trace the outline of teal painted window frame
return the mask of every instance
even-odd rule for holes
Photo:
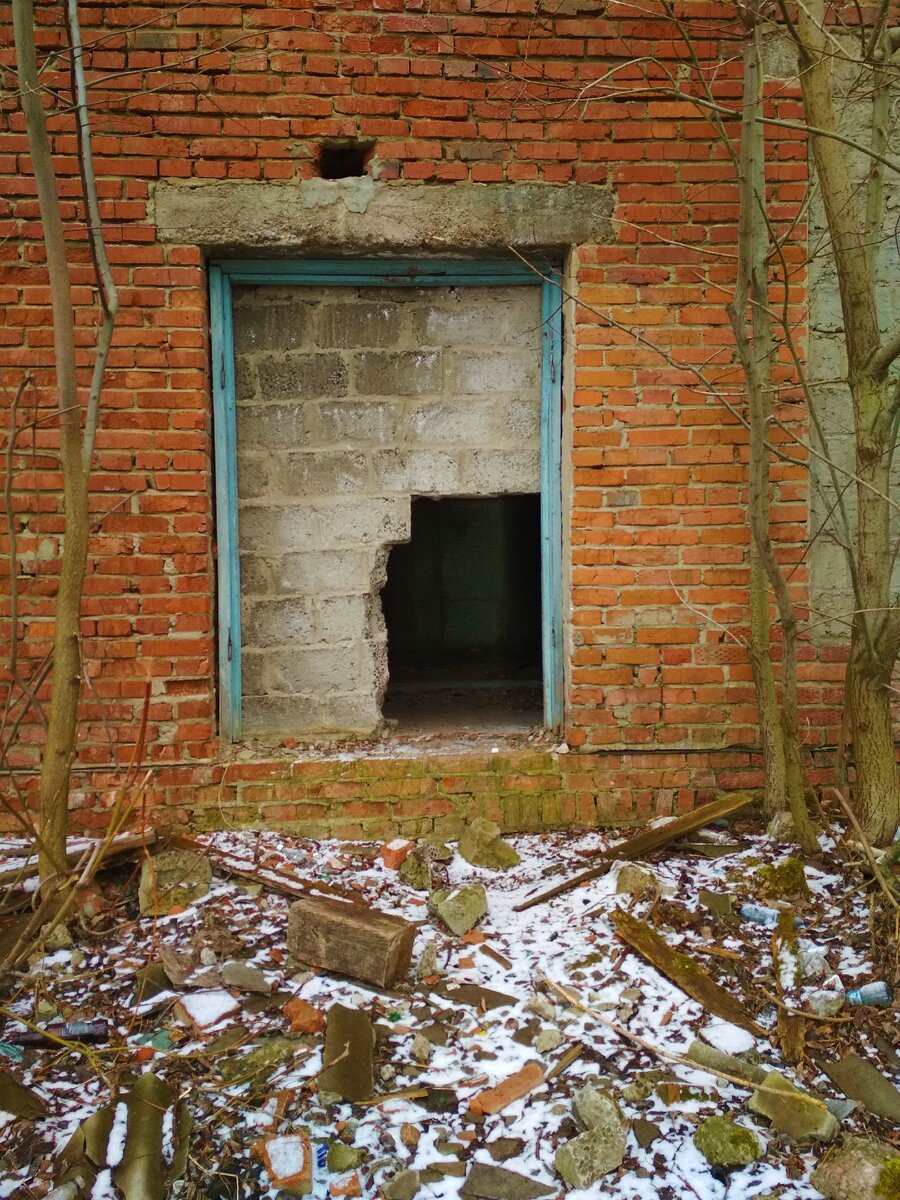
[[[237,492],[235,380],[232,293],[233,285],[345,286],[479,286],[532,285],[541,289],[541,460],[542,644],[545,725],[558,730],[563,722],[564,669],[562,647],[562,514],[561,497],[562,377],[562,296],[559,273],[541,266],[539,272],[519,261],[415,260],[225,260],[209,263],[210,320],[214,432],[218,607],[218,667],[220,736],[228,742],[240,741],[242,719],[240,589]]]

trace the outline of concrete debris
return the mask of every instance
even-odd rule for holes
[[[586,1131],[563,1145],[556,1151],[555,1164],[557,1172],[570,1188],[586,1188],[622,1164],[625,1154],[626,1145],[625,1126],[619,1106],[608,1091],[593,1084],[586,1084],[575,1094],[573,1105],[575,1115]]]
[[[272,986],[262,971],[245,963],[237,961],[231,961],[224,964],[221,969],[222,978],[225,984],[245,992],[265,994],[271,994]]]
[[[500,827],[494,823],[482,817],[476,817],[465,828],[459,839],[458,848],[460,855],[468,862],[476,866],[494,869],[503,869],[519,865],[521,860],[514,848],[502,839]]]
[[[371,1019],[366,1012],[335,1003],[328,1011],[323,1059],[324,1069],[319,1077],[319,1091],[335,1093],[343,1099],[353,1101],[367,1101],[374,1093],[374,1074],[373,1059],[375,1044],[375,1034]]]
[[[769,1071],[747,1104],[751,1111],[769,1118],[772,1128],[800,1143],[806,1143],[816,1140],[829,1141],[833,1139],[839,1127],[837,1120],[828,1110],[822,1100],[798,1088],[777,1071]]]
[[[711,1070],[740,1077],[755,1085],[762,1083],[766,1076],[766,1070],[739,1057],[725,1053],[699,1040],[693,1040],[686,1054],[687,1058],[701,1067],[707,1067]]]
[[[382,1193],[385,1200],[413,1200],[421,1186],[421,1177],[419,1171],[407,1169],[399,1172],[382,1185]]]
[[[832,1063],[818,1057],[817,1065],[847,1096],[863,1105],[869,1112],[892,1122],[895,1126],[900,1124],[900,1091],[876,1067],[856,1053],[852,1052],[845,1055],[841,1061]]]
[[[254,1049],[237,1057],[228,1058],[220,1064],[219,1069],[222,1079],[230,1086],[247,1083],[258,1085],[263,1082],[280,1067],[291,1061],[301,1047],[298,1042],[282,1037],[271,1037],[262,1040]]]
[[[553,1194],[557,1188],[537,1182],[511,1170],[491,1164],[474,1163],[460,1189],[460,1196],[473,1197],[477,1200],[538,1200],[542,1197]]]
[[[616,893],[637,896],[641,896],[646,892],[659,890],[658,880],[653,872],[634,863],[624,863],[616,876]]]
[[[429,908],[447,927],[452,933],[461,936],[476,926],[488,912],[487,899],[484,886],[478,882],[448,890],[443,889],[432,892],[428,904]]]
[[[139,884],[139,907],[142,916],[154,916],[167,914],[173,907],[185,906],[206,895],[209,891],[212,875],[212,865],[204,855],[187,850],[169,849],[144,859]]]
[[[764,1151],[760,1140],[753,1131],[728,1118],[713,1115],[702,1122],[694,1133],[694,1143],[710,1164],[728,1169],[742,1168],[749,1165],[761,1157]]]
[[[891,1147],[870,1138],[850,1137],[844,1140],[843,1145],[825,1158],[812,1173],[811,1184],[828,1200],[894,1200],[900,1191],[897,1167],[900,1161]]]
[[[399,878],[408,886],[417,891],[430,891],[433,885],[433,870],[430,857],[427,850],[423,848],[415,848],[404,860],[399,868]]]

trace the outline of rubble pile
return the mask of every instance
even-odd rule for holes
[[[743,822],[732,798],[722,827],[683,818],[624,841],[607,831],[506,837],[490,821],[473,821],[457,845],[397,839],[382,846],[311,842],[273,833],[225,833],[155,844],[137,858],[120,855],[80,913],[3,983],[0,1037],[0,1198],[236,1200],[262,1196],[531,1200],[566,1194],[666,1200],[896,1200],[900,1195],[900,1057],[890,981],[878,978],[868,923],[871,883],[848,864],[837,830],[813,861],[800,861],[790,845]],[[20,850],[10,841],[1,850],[11,869]]]

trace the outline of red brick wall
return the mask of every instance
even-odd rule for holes
[[[197,247],[159,245],[147,203],[156,180],[300,180],[316,175],[316,144],[324,137],[355,136],[376,142],[371,171],[381,181],[590,183],[608,185],[616,195],[614,243],[578,249],[571,413],[571,661],[566,734],[573,748],[663,751],[751,747],[757,743],[751,676],[740,638],[747,624],[746,432],[696,381],[697,367],[738,401],[725,306],[734,277],[737,207],[734,165],[708,117],[695,105],[664,93],[692,70],[678,27],[640,5],[563,0],[546,8],[528,0],[247,0],[239,4],[117,4],[81,0],[101,209],[121,303],[103,405],[91,502],[97,525],[84,605],[83,644],[87,681],[79,749],[82,766],[130,759],[147,680],[151,689],[146,761],[185,764],[216,757],[210,393],[204,265]],[[7,408],[24,371],[34,375],[19,407],[12,503],[20,558],[20,675],[38,673],[49,644],[61,523],[52,384],[53,351],[40,225],[21,114],[15,108],[11,30],[0,33],[7,88],[0,139],[0,395]],[[72,117],[53,102],[50,121],[72,253],[82,378],[86,391],[98,318],[84,227]],[[732,6],[688,2],[680,7],[715,103],[736,104],[740,95],[740,43]],[[807,481],[804,466],[776,462],[772,517],[799,596],[806,585]],[[840,650],[806,646],[801,664],[803,714],[810,746],[833,742]],[[773,127],[767,156],[776,220],[789,222],[806,192],[806,148],[801,133]],[[66,52],[60,4],[37,4],[40,53]],[[802,342],[802,224],[785,250],[797,272],[790,310]],[[19,729],[13,761],[33,765],[41,727],[29,718]],[[800,114],[789,84],[771,83],[770,111],[790,120]],[[68,99],[65,57],[52,59],[44,78]],[[786,365],[779,415],[796,421]],[[0,612],[0,645],[10,638],[8,599]],[[697,80],[679,85],[702,96]]]

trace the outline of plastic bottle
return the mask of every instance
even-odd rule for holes
[[[891,1006],[893,999],[892,991],[885,981],[877,981],[846,992],[846,999],[851,1005],[860,1006],[870,1006],[886,1008]]]
[[[745,920],[765,925],[775,926],[782,914],[782,910],[777,909],[754,903],[749,903],[742,904],[738,911]],[[804,923],[797,918],[793,918],[795,926],[802,927]]]

